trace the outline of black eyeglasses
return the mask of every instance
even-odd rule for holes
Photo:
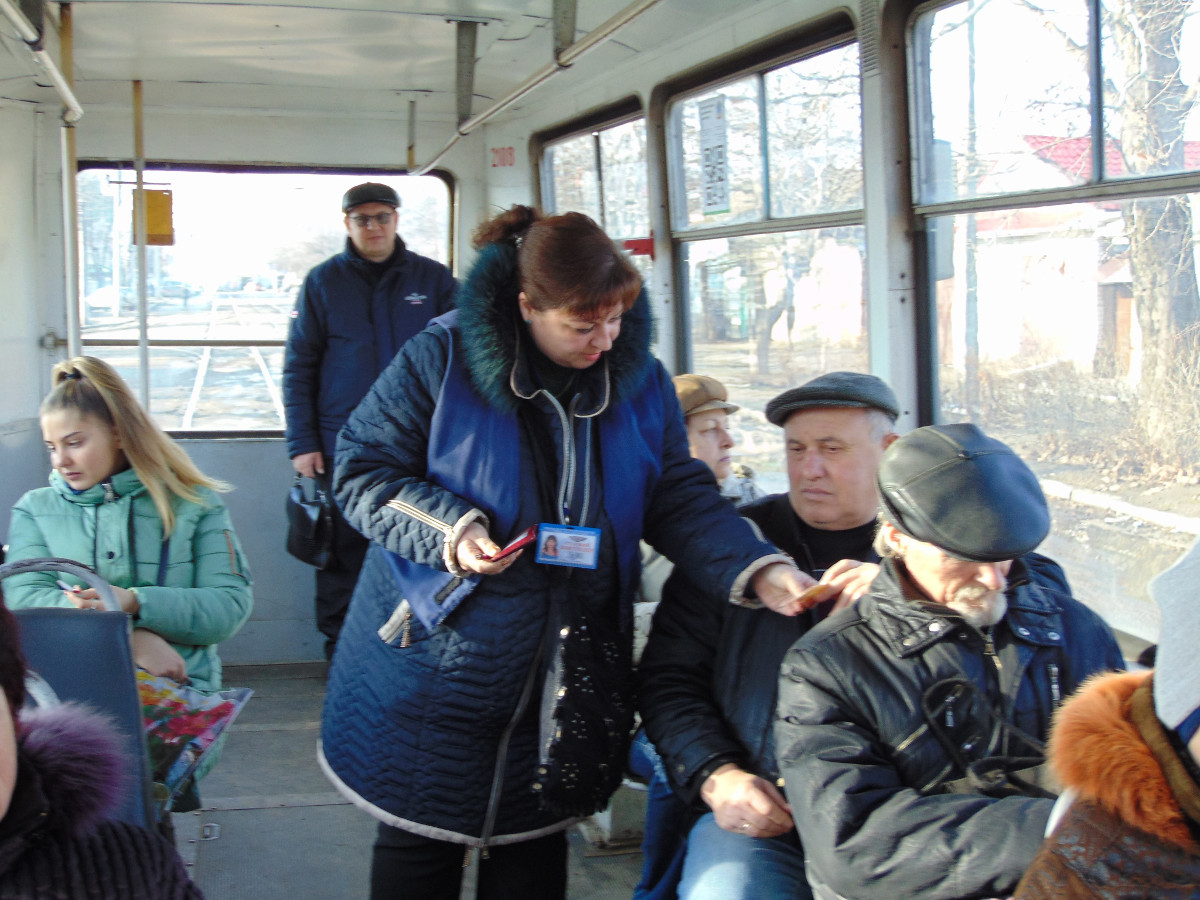
[[[349,215],[349,220],[359,227],[367,227],[373,222],[381,226],[390,224],[396,214],[388,212],[372,215]]]

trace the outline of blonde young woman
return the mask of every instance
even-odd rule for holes
[[[251,576],[228,513],[217,492],[229,488],[201,473],[182,448],[156,426],[116,371],[102,360],[81,356],[55,365],[52,378],[54,386],[39,408],[41,425],[52,468],[49,486],[27,492],[14,507],[9,534],[8,561],[49,556],[67,558],[89,566],[112,584],[119,606],[134,617],[134,661],[152,674],[167,676],[208,692],[222,685],[217,644],[235,634],[248,618],[252,605]],[[75,607],[84,611],[103,607],[96,591],[68,577],[44,572],[13,576],[4,584],[9,607]]]

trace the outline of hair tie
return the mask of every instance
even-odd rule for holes
[[[72,371],[65,373],[65,378],[69,380],[82,380],[84,376],[77,370],[72,370]]]

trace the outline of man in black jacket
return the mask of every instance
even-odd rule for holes
[[[708,595],[679,571],[667,582],[639,671],[641,709],[648,734],[662,756],[676,792],[697,807],[678,897],[684,900],[726,900],[806,897],[804,862],[788,806],[779,789],[772,734],[779,664],[788,647],[833,605],[851,601],[866,590],[877,569],[872,548],[876,516],[875,473],[885,448],[897,437],[892,428],[900,409],[892,391],[881,379],[859,373],[837,372],[821,376],[770,401],[766,417],[784,430],[789,491],[740,508],[773,544],[793,557],[802,570],[822,583],[812,602],[830,601],[790,619],[765,609],[740,608]]]
[[[821,623],[789,649],[782,665],[775,739],[786,791],[807,857],[808,879],[817,900],[917,897],[927,900],[1010,896],[1040,843],[1053,803],[1044,775],[1042,746],[1057,705],[1093,673],[1124,666],[1112,633],[1097,615],[1072,598],[1064,575],[1055,562],[1032,552],[1047,535],[1051,519],[1035,474],[1007,447],[968,424],[919,428],[894,442],[881,461],[877,482],[882,508],[877,546],[885,558],[878,576],[860,602]]]
[[[450,271],[442,264],[407,249],[397,232],[397,211],[401,201],[393,187],[371,181],[351,188],[341,198],[347,237],[345,249],[308,272],[296,304],[285,352],[283,382],[288,450],[295,472],[313,479],[329,494],[336,434],[386,366],[410,337],[424,329],[429,320],[453,308],[457,285]],[[334,561],[316,573],[316,622],[325,637],[325,657],[331,658],[369,541],[349,526],[334,506]]]

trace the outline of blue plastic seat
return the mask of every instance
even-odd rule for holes
[[[12,610],[20,623],[22,647],[30,668],[45,679],[60,700],[80,702],[111,716],[121,735],[130,773],[129,790],[110,817],[153,830],[157,827],[156,805],[153,800],[150,766],[144,732],[142,707],[131,650],[131,620],[127,613],[112,610],[117,605],[110,585],[89,569],[71,560],[43,557],[0,565],[0,579],[19,572],[49,571],[73,574],[101,593],[108,610],[87,612],[64,608],[40,608]]]

